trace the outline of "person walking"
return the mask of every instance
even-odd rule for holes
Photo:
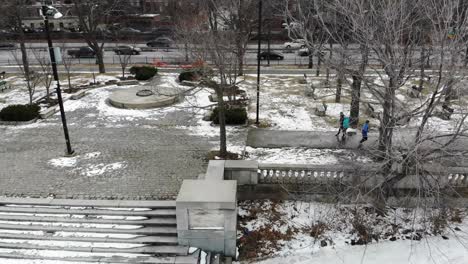
[[[368,140],[369,123],[369,119],[368,121],[367,119],[362,127],[361,134],[362,132],[362,138],[360,142],[359,143],[359,148],[363,147],[362,146],[362,143]]]
[[[345,117],[343,113],[344,112],[340,112],[340,114],[339,125],[340,125],[338,133],[336,134],[337,138],[343,130],[343,122]]]
[[[346,138],[347,129],[349,128],[350,121],[350,118],[345,116],[343,119],[343,127],[342,131],[343,131],[342,140],[343,142]]]

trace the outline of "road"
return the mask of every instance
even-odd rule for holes
[[[150,50],[144,49],[140,55],[133,55],[130,59],[130,64],[138,64],[158,62],[162,62],[170,64],[182,64],[186,63],[184,50],[175,48],[167,49],[158,48]],[[270,61],[272,65],[308,65],[308,57],[303,57],[299,56],[294,52],[289,53],[284,53],[285,57],[283,61]],[[0,66],[7,66],[18,65],[14,57],[21,58],[20,51],[18,50],[0,50]],[[33,49],[29,49],[28,52],[29,58],[33,65],[38,63],[37,57],[43,57],[46,55],[46,51],[45,47],[36,47]],[[107,64],[120,64],[119,56],[114,53],[110,45],[106,50],[104,56],[104,62]],[[256,50],[252,49],[246,53],[245,63],[248,65],[253,65],[257,63],[257,55]],[[84,59],[73,59],[73,62],[77,64],[94,64],[96,59],[89,58]],[[69,49],[80,47],[75,45],[73,46],[66,46],[62,52],[65,53]],[[262,64],[267,64],[267,61],[263,61]]]
[[[138,43],[133,45],[142,49],[142,54],[131,56],[129,64],[147,64],[159,62],[175,65],[186,64],[186,54],[183,45],[176,45],[170,48],[149,48],[143,43]],[[283,44],[275,44],[270,45],[270,49],[284,53],[284,60],[278,60],[270,61],[270,65],[297,66],[306,66],[309,62],[309,58],[305,56],[298,56],[297,50],[285,50]],[[46,50],[47,44],[44,42],[37,42],[33,43],[27,43],[29,58],[32,65],[38,65],[38,57],[47,57]],[[21,58],[19,49],[14,50],[0,50],[0,66],[18,66],[17,60]],[[121,58],[112,51],[113,47],[120,45],[128,45],[128,43],[108,43],[105,47],[104,62],[107,64],[119,65]],[[245,65],[257,65],[257,48],[256,44],[252,43],[247,46],[247,52],[245,58]],[[78,42],[62,43],[57,42],[54,46],[62,48],[62,54],[66,54],[67,50],[86,46],[86,44]],[[358,63],[361,57],[358,46],[354,45],[350,45],[348,49],[348,59]],[[91,65],[95,64],[95,59],[91,58],[73,59],[73,64],[86,64]],[[374,52],[370,52],[369,65],[381,65]],[[420,54],[417,50],[413,53],[413,63],[418,64]],[[464,66],[464,54],[460,54],[459,66]],[[438,64],[438,59],[431,57],[431,64],[434,65]],[[262,50],[268,50],[266,42],[262,46]],[[335,55],[339,53],[334,50],[333,55],[336,60],[340,59]],[[330,52],[324,52],[324,56],[328,58]],[[317,58],[314,58],[314,65],[318,64]],[[446,63],[450,63],[450,59],[447,55]],[[265,60],[261,65],[266,65],[269,63]],[[334,49],[338,48],[335,44]]]

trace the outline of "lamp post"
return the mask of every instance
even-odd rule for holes
[[[49,52],[54,79],[56,82],[56,92],[57,94],[61,117],[67,149],[66,152],[67,155],[73,155],[74,151],[71,146],[67,125],[65,113],[63,103],[59,79],[55,54],[50,33],[49,18],[57,19],[63,16],[58,10],[51,6],[43,5],[41,11],[42,9],[42,15],[44,19],[45,29],[46,34],[48,43]]]
[[[257,127],[259,124],[259,120],[260,96],[260,89],[261,61],[261,45],[262,17],[262,0],[259,0],[259,4],[258,9],[259,13],[258,14],[258,30],[257,34],[258,40],[257,63],[257,97],[256,116],[256,123]],[[269,53],[267,56],[269,57]]]

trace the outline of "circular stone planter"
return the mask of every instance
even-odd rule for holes
[[[139,87],[133,87],[123,90],[119,90],[111,94],[109,98],[109,103],[113,106],[118,108],[131,109],[147,109],[163,107],[171,105],[177,103],[179,100],[179,95],[162,95],[155,93],[150,90]],[[170,90],[168,88],[164,90]]]
[[[0,120],[0,125],[11,126],[17,126],[33,124],[33,123],[37,122],[38,118],[33,119],[28,121],[6,121]]]

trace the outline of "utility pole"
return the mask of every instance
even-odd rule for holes
[[[67,150],[67,155],[73,155],[74,151],[71,146],[67,125],[63,102],[62,98],[60,85],[56,59],[51,37],[50,32],[49,20],[48,16],[50,12],[50,7],[43,5],[42,8],[42,12],[44,19],[45,28],[48,44],[49,51],[54,78],[56,82],[56,92],[57,94],[61,117],[65,138]]]
[[[261,35],[262,27],[262,0],[259,0],[258,9],[258,30],[257,34],[258,40],[257,63],[257,97],[256,118],[256,124],[258,127],[259,123],[259,119],[260,99],[260,80],[261,70],[260,72],[261,66],[261,39],[262,33]]]

